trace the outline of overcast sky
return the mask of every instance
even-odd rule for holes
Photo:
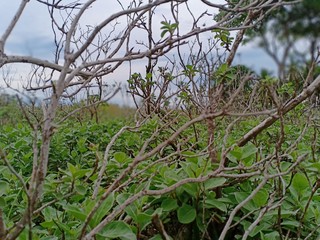
[[[28,4],[21,18],[7,42],[5,49],[7,54],[28,55],[51,61],[54,59],[54,49],[53,36],[50,24],[51,24],[48,14],[47,8],[43,5],[31,0]],[[241,47],[236,59],[235,63],[244,64],[256,70],[260,70],[261,68],[265,68],[273,70],[275,66],[268,56],[260,49],[253,44]],[[107,16],[121,9],[116,0],[97,0],[93,7],[89,9],[82,21],[82,24],[91,25],[95,25]],[[7,27],[20,3],[20,0],[1,0],[0,5],[0,14],[1,18],[0,25],[0,33],[2,34],[5,28]],[[20,64],[10,71],[14,73],[18,80],[20,75],[29,74],[30,67]],[[195,16],[199,16],[206,9],[199,7],[199,0],[189,0],[189,5]],[[109,76],[112,80],[119,81],[123,80],[128,77],[123,65],[121,72]],[[155,17],[155,21],[162,21],[166,11],[170,11],[164,7],[159,10],[159,14]],[[180,18],[184,20],[187,27],[189,19],[185,17],[183,12],[179,12]],[[137,64],[137,71],[144,69],[144,65]],[[114,101],[119,102],[122,96],[118,96]],[[222,3],[225,1],[219,0],[214,3]],[[128,2],[124,0],[123,3]],[[2,81],[1,76],[0,81]]]

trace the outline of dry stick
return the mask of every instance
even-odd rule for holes
[[[155,227],[159,232],[163,240],[168,240],[172,239],[170,237],[165,230],[164,226],[158,214],[157,213],[154,217],[153,215],[152,222]]]
[[[122,133],[127,130],[134,131],[141,127],[145,120],[144,121],[138,124],[134,127],[130,127],[126,126],[121,129],[116,135],[114,135],[110,142],[107,146],[105,152],[103,162],[101,168],[99,172],[98,179],[95,185],[94,190],[92,197],[92,199],[96,199],[98,194],[98,191],[100,187],[103,175],[104,175],[107,164],[108,163],[109,153],[111,149],[115,142]],[[141,148],[140,153],[143,154],[150,141],[155,137],[151,136],[148,141],[145,142],[143,147]],[[171,156],[175,155],[177,153],[174,153],[165,158],[159,159],[155,162],[147,167],[146,169],[147,169],[157,162],[163,161],[163,160],[168,158]],[[116,189],[120,189],[123,184],[122,184]],[[158,131],[155,131],[154,135],[158,134]],[[127,182],[132,178],[128,178],[130,179],[125,182]]]
[[[236,227],[238,225],[251,215],[261,210],[262,209],[254,209],[256,210],[252,210],[243,216],[233,224],[231,225],[229,229]]]
[[[19,96],[17,96],[18,102],[23,113],[27,121],[34,132],[33,139],[33,164],[33,168],[32,172],[35,173],[37,173],[36,172],[38,165],[38,155],[37,136],[38,136],[37,129],[38,127],[35,125],[33,125],[31,120],[30,119],[23,106],[23,104]],[[23,185],[24,188],[28,198],[29,220],[29,225],[31,225],[32,219],[31,221],[32,211],[31,206],[32,202],[30,197],[32,193],[31,190],[29,192],[22,178],[21,176],[19,179]],[[30,183],[34,182],[35,175],[36,174],[32,174]],[[31,235],[31,230],[32,228],[30,227],[29,232]],[[10,166],[12,169],[12,170],[9,168],[12,172],[13,171],[15,170]]]
[[[12,31],[17,23],[23,12],[26,6],[29,1],[30,0],[22,0],[16,13],[12,19],[9,25],[2,36],[1,35],[0,44],[0,54],[4,54],[4,48],[6,41],[10,35]]]
[[[246,240],[249,236],[250,232],[252,232],[254,229],[261,221],[264,215],[269,212],[269,211],[274,209],[280,206],[281,206],[282,203],[284,199],[281,200],[281,201],[272,206],[270,205],[274,203],[275,202],[271,202],[265,207],[261,210],[258,216],[252,224],[248,227],[243,236],[242,240]]]
[[[61,9],[62,10],[71,9],[75,9],[79,8],[80,5],[81,7],[81,3],[77,3],[77,1],[75,1],[72,3],[71,3],[64,5],[63,4],[59,5],[61,1],[61,0],[56,2],[56,4],[54,0],[53,3],[49,3],[48,1],[40,0],[35,0],[38,1],[40,3],[41,3],[51,8]]]
[[[11,233],[6,236],[6,239],[16,239],[22,231],[24,229],[25,225],[29,218],[30,213],[32,213],[36,203],[39,201],[39,197],[42,193],[45,179],[47,172],[49,157],[49,152],[51,139],[53,131],[53,120],[55,117],[59,101],[59,98],[63,92],[64,86],[64,80],[66,77],[68,70],[70,66],[70,62],[66,61],[63,69],[60,74],[55,91],[51,97],[51,103],[46,110],[44,108],[44,120],[42,134],[42,142],[40,150],[39,161],[37,169],[33,170],[32,174],[32,178],[30,184],[29,190],[30,198],[29,208],[25,212],[23,216],[15,225],[15,229]]]
[[[320,185],[320,180],[317,180],[316,183],[312,189],[311,195],[309,197],[306,205],[302,215],[300,219],[299,220],[298,234],[298,238],[300,238],[301,231],[303,226],[303,222],[306,215],[308,209],[310,205],[312,199],[317,190],[319,189]]]
[[[31,215],[31,211],[30,207],[32,202],[31,197],[30,199],[32,192],[28,190],[26,184],[22,177],[15,170],[7,159],[5,153],[1,152],[3,150],[0,150],[0,153],[4,155],[2,156],[5,163],[11,172],[18,178],[22,185],[24,189],[28,199],[28,207],[20,221],[14,225],[16,228],[13,232],[7,235],[5,239],[16,239],[17,237],[23,229],[28,220],[30,225],[31,221],[30,219]],[[37,164],[35,164],[37,161],[38,150],[37,145],[36,138],[37,140],[37,132],[35,128],[34,133],[33,150],[34,154],[33,161],[33,172],[35,172],[36,167],[37,169]],[[34,174],[32,174],[32,179],[34,176]],[[31,182],[33,181],[31,178]]]
[[[251,8],[250,5],[246,6],[246,9],[241,10],[244,11],[248,11],[248,14],[242,26],[244,27],[252,25],[252,21],[255,19],[262,20],[263,17],[270,11],[278,6],[277,4],[272,5],[268,6],[272,8],[267,11],[267,13],[262,14],[261,10],[266,3],[256,7],[259,8],[259,11],[254,11],[255,8]],[[243,39],[243,37],[247,28],[241,28],[237,34],[233,45],[229,55],[226,61],[226,62],[229,67],[232,63],[239,46],[241,43]],[[241,2],[240,2],[233,8],[235,9],[239,9]],[[205,4],[212,5],[208,1],[202,0]],[[233,9],[229,9],[226,11],[231,12],[229,11],[234,11]],[[251,5],[254,5],[255,3],[251,3]],[[259,18],[256,17],[260,14]],[[258,1],[255,2],[257,3]]]
[[[6,157],[6,154],[2,151],[4,150],[0,149],[0,156],[3,160],[8,168],[11,172],[12,173],[16,176],[22,185],[25,192],[27,196],[28,200],[29,202],[30,200],[30,196],[28,193],[28,191],[25,182],[21,176],[17,173],[10,163]],[[3,217],[2,209],[0,207],[0,239],[2,239],[2,237],[7,236],[6,233],[7,231],[4,224]],[[23,224],[27,221],[27,216],[25,215],[23,219],[24,219],[24,223]]]
[[[247,203],[256,195],[259,190],[263,188],[263,186],[270,180],[268,179],[273,179],[282,176],[286,175],[291,172],[292,172],[294,168],[298,166],[305,158],[308,154],[303,154],[297,158],[296,162],[293,163],[286,171],[270,175],[268,175],[267,171],[267,167],[264,172],[264,177],[258,186],[253,190],[249,196],[236,206],[230,214],[227,222],[226,223],[224,228],[218,240],[222,240],[226,238],[225,237],[237,212]]]
[[[125,126],[118,131],[118,133],[113,136],[111,140],[107,146],[105,150],[104,156],[101,168],[98,175],[98,178],[95,184],[93,193],[92,198],[92,199],[96,199],[96,198],[98,194],[102,179],[105,172],[105,170],[107,166],[109,155],[111,148],[122,133],[129,129],[134,129],[127,126]]]
[[[47,207],[57,202],[63,200],[61,199],[66,199],[70,197],[77,192],[74,191],[72,192],[71,192],[65,195],[61,198],[57,198],[50,201],[44,204],[37,209],[33,211],[33,215],[35,215],[40,214],[42,210],[43,210]]]
[[[64,68],[65,67],[58,64],[50,62],[49,61],[30,56],[24,56],[12,55],[8,55],[10,56],[6,56],[6,58],[1,59],[1,63],[0,66],[11,63],[25,63],[34,64],[42,67],[47,68],[58,71],[62,71]],[[80,71],[76,74],[79,76],[85,77],[89,77],[93,75],[93,73],[86,71]],[[69,68],[68,71],[68,73],[70,73],[74,71],[74,69]],[[1,48],[1,44],[0,46]]]
[[[318,75],[318,77],[306,88],[296,97],[291,100],[284,105],[282,109],[282,114],[284,115],[286,114],[293,109],[303,101],[312,95],[320,86],[320,75]],[[273,114],[258,125],[252,129],[246,134],[237,142],[238,146],[243,146],[248,142],[255,137],[264,130],[266,129],[278,120],[280,117],[278,113]]]
[[[287,148],[286,149],[284,153],[286,154],[290,154],[298,145],[301,141],[304,136],[305,138],[306,133],[310,126],[311,116],[311,114],[308,118],[307,123],[305,125],[303,129],[300,133],[297,139]]]
[[[89,0],[83,5],[79,11],[75,16],[71,23],[70,29],[69,30],[66,36],[65,46],[64,53],[65,61],[68,58],[75,60],[78,57],[75,57],[72,53],[72,57],[70,56],[71,52],[71,39],[75,32],[80,19],[86,10],[92,5],[95,0]],[[88,45],[85,46],[88,47]]]
[[[114,190],[116,192],[120,191],[122,189],[126,186],[128,186],[130,182],[131,182],[135,179],[140,175],[145,172],[152,167],[162,162],[166,161],[171,157],[172,157],[178,153],[173,153],[167,156],[168,157],[161,158],[150,164],[138,172],[135,172],[131,174],[127,180]],[[174,161],[169,161],[168,164],[173,162]]]
[[[231,213],[221,234],[219,238],[219,240],[221,240],[225,239],[225,237],[236,214],[243,206],[247,203],[257,194],[260,189],[262,189],[269,179],[266,175],[265,177],[262,181],[257,187],[257,188],[252,191],[250,195],[235,207]]]
[[[230,66],[231,66],[232,63],[239,46],[242,41],[243,37],[245,33],[246,29],[242,29],[237,33],[236,38],[229,55],[226,61],[227,65]],[[250,11],[243,25],[246,26],[250,24],[252,20],[253,15],[252,15]]]
[[[312,237],[315,232],[320,228],[320,224],[318,224],[307,236],[304,240],[306,240]]]
[[[1,149],[0,150],[0,157],[4,162],[5,164],[8,168],[11,173],[16,177],[17,177],[17,178],[21,184],[24,190],[28,197],[28,190],[25,182],[19,173],[16,172],[16,171],[10,163],[7,158],[7,156],[5,152]]]
[[[72,53],[72,58],[75,59],[79,57],[83,51],[85,51],[99,32],[108,24],[115,19],[129,14],[132,13],[138,12],[151,9],[153,7],[161,5],[165,3],[169,2],[169,0],[157,0],[155,1],[138,7],[126,9],[118,12],[109,16],[108,18],[103,21],[93,29],[92,33],[88,36],[88,38],[85,42],[82,47],[80,47],[78,51],[73,54]],[[75,28],[81,16],[86,8],[84,6],[83,8],[83,12],[79,14],[78,15],[75,22],[73,23],[75,24],[70,27],[72,30],[72,27]],[[96,0],[92,0],[88,2],[87,6],[89,6]],[[69,39],[70,37],[71,39],[71,33],[70,35]],[[66,47],[67,49],[67,44]]]
[[[66,120],[71,116],[78,112],[90,107],[95,106],[101,103],[107,102],[111,99],[120,91],[120,87],[116,89],[108,98],[95,102],[91,104],[89,104],[83,107],[80,107],[70,112],[66,115],[60,120],[57,122],[57,126],[58,125],[62,123]]]

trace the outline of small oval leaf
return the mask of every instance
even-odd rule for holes
[[[292,181],[292,185],[295,190],[299,193],[309,188],[309,183],[307,178],[304,174],[300,173],[296,173],[298,174],[295,174]]]
[[[129,225],[124,222],[120,221],[114,221],[105,226],[102,230],[98,235],[105,237],[108,239],[115,239],[120,238],[126,240],[134,240],[136,239],[136,235],[133,232]]]
[[[226,179],[224,178],[214,178],[207,180],[204,184],[204,186],[206,190],[208,189],[212,189],[222,185],[226,182]]]
[[[161,204],[161,209],[162,207],[163,211],[170,211],[174,210],[178,208],[177,200],[175,199],[170,198],[166,198]]]
[[[183,204],[177,211],[177,214],[179,222],[183,224],[187,224],[193,222],[196,218],[196,212],[195,208],[187,204]]]

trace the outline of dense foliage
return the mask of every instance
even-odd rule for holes
[[[239,239],[250,229],[249,239],[279,239],[280,235],[294,239],[320,235],[319,223],[320,205],[319,183],[318,178],[320,170],[319,159],[319,129],[317,125],[319,118],[319,112],[301,107],[286,117],[284,130],[281,134],[279,124],[275,125],[243,147],[234,147],[229,154],[226,175],[221,176],[212,174],[217,166],[201,153],[205,140],[188,139],[189,148],[175,156],[173,148],[168,148],[142,162],[120,183],[115,192],[111,194],[99,208],[97,214],[89,221],[89,228],[93,228],[132,196],[138,197],[121,212],[115,214],[111,220],[96,237],[96,239],[162,239],[158,232],[157,219],[160,219],[172,239],[217,239],[224,224],[233,209],[255,191],[255,195],[237,212],[233,220],[234,226],[228,234],[226,239]],[[84,123],[67,122],[60,126],[58,132],[53,136],[50,152],[50,163],[41,202],[48,207],[37,209],[33,221],[33,239],[76,239],[79,235],[87,215],[98,200],[92,198],[94,183],[98,176],[98,165],[102,162],[104,151],[111,139],[126,122],[122,121],[109,121],[99,124],[88,121]],[[120,136],[112,147],[106,169],[107,174],[103,178],[98,194],[101,195],[131,163],[146,140],[150,138],[156,128],[161,128],[159,121],[152,119],[136,132],[126,132]],[[0,137],[2,155],[26,181],[32,170],[33,152],[33,131],[24,124],[20,123],[14,127],[8,125],[2,126]],[[0,204],[5,214],[6,225],[10,228],[15,220],[20,218],[28,201],[20,181],[2,161],[0,168],[1,181]],[[233,129],[227,140],[228,146],[232,146],[244,133],[252,128],[259,120],[255,118],[248,118]],[[212,176],[198,183],[191,181],[163,194],[141,194],[146,188],[157,191],[174,185],[185,179],[206,177],[208,172]],[[294,170],[275,178],[268,178],[266,184],[256,191],[264,177],[254,172],[260,168],[270,175],[287,170],[296,162],[302,160],[294,166]],[[217,127],[216,138],[217,143],[223,141],[227,121],[221,118]],[[162,129],[160,137],[149,142],[148,148],[153,149],[161,139],[166,137],[166,130]],[[203,138],[206,134],[202,124],[196,124],[197,130]],[[275,149],[279,148],[279,137],[283,134],[284,138],[278,151],[279,157],[274,155]],[[262,218],[259,224],[251,229],[250,225],[258,218]],[[28,232],[26,228],[19,239],[27,239]],[[306,115],[313,119],[307,124],[304,119]],[[239,165],[243,166],[242,171],[234,167]],[[247,173],[247,177],[236,176]],[[186,135],[193,129],[186,129]],[[287,149],[295,144],[294,149]],[[267,214],[262,213],[268,209]]]

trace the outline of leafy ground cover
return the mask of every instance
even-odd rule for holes
[[[314,239],[320,235],[319,152],[319,112],[314,110],[306,111],[304,107],[300,107],[241,148],[234,144],[260,120],[250,117],[238,123],[226,135],[226,127],[230,125],[227,119],[219,119],[216,129],[215,138],[218,159],[222,156],[223,148],[230,147],[227,157],[227,162],[223,171],[219,171],[219,161],[213,163],[203,151],[206,147],[206,129],[202,122],[191,125],[181,132],[180,137],[159,151],[155,151],[172,133],[169,127],[157,118],[150,119],[139,127],[121,129],[125,125],[131,125],[125,120],[110,120],[102,123],[69,121],[59,126],[59,131],[53,136],[49,157],[50,161],[40,206],[34,212],[32,231],[32,239],[76,239],[88,229],[95,229],[103,222],[107,223],[97,234],[95,239],[218,239],[223,233],[225,225],[230,224],[230,230],[224,235],[224,239]],[[0,206],[3,212],[5,226],[9,229],[22,216],[29,200],[25,192],[24,182],[28,184],[33,165],[35,144],[40,145],[41,139],[26,124],[20,123],[15,126],[2,126],[0,137],[0,145],[2,160],[0,166]],[[175,130],[189,121],[182,116],[174,126]],[[28,239],[29,235],[28,226],[17,239]],[[197,129],[197,138],[192,132]]]
[[[0,40],[0,65],[2,76],[0,88],[4,87],[18,94],[15,98],[4,91],[0,99],[0,240],[45,239],[95,240],[106,239],[141,240],[148,239],[206,240],[241,239],[320,239],[319,178],[319,99],[320,78],[319,71],[319,5],[315,0],[279,1],[226,1],[222,4],[199,0],[195,9],[193,0],[107,1],[20,1],[13,13],[11,7],[5,8],[11,17],[5,19]],[[46,42],[52,46],[40,44],[31,52],[19,47],[11,50],[19,25],[32,32],[23,36],[37,36],[39,27],[30,28],[23,15],[30,9],[48,9],[41,16],[46,26],[41,29],[51,31]],[[238,65],[235,57],[239,56],[241,43],[257,43],[274,61],[276,69],[261,69],[260,73],[250,68],[245,57],[242,65]],[[128,94],[136,108],[132,110],[108,104],[118,94]],[[250,56],[251,61],[259,60],[264,67],[271,67],[259,56]],[[89,21],[91,13],[97,16],[93,22]],[[22,66],[30,69],[29,73],[20,70]],[[121,83],[127,79],[127,85]]]

